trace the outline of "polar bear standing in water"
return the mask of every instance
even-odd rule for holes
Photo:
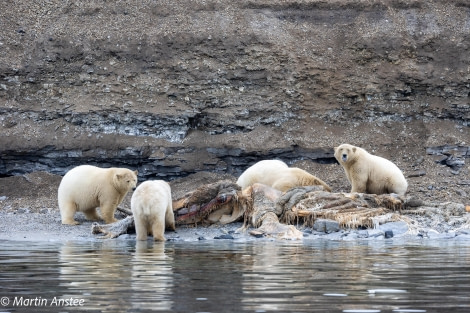
[[[395,193],[403,197],[407,190],[408,184],[401,170],[392,162],[384,158],[370,154],[365,149],[348,144],[343,144],[334,148],[335,153],[335,157],[344,169],[347,177],[352,186],[351,192],[376,194]]]
[[[138,186],[134,192],[131,199],[131,209],[133,213],[137,237],[137,240],[146,240],[149,234],[153,235],[154,241],[165,241],[164,232],[166,227],[167,228],[175,231],[175,222],[172,204],[171,189],[169,184],[162,180],[155,180],[153,181],[147,181]]]

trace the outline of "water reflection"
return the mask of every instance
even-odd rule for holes
[[[366,242],[349,243],[328,241],[303,242],[260,241],[239,243],[232,241],[192,243],[168,242],[164,243],[110,240],[100,242],[32,243],[2,242],[0,253],[0,296],[7,297],[11,302],[3,307],[9,312],[31,312],[31,305],[25,302],[12,305],[14,299],[38,297],[48,302],[47,312],[87,311],[92,312],[140,312],[152,310],[166,312],[359,312],[366,310],[385,312],[470,312],[470,301],[468,297],[470,290],[470,244],[453,242],[429,243],[406,243],[394,244]],[[53,299],[83,299],[83,306],[49,306]]]
[[[162,311],[170,311],[173,305],[172,297],[173,281],[173,268],[172,270],[173,257],[165,255],[165,244],[161,242],[145,241],[138,241],[136,244],[136,249],[131,261],[132,273],[131,282],[132,294],[130,304],[131,302],[132,309]]]

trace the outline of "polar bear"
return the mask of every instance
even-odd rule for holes
[[[75,225],[80,224],[74,218],[74,214],[78,211],[83,212],[88,220],[97,220],[100,218],[96,210],[97,207],[100,207],[101,216],[105,223],[110,223],[118,221],[114,217],[115,210],[128,192],[136,187],[138,172],[123,168],[101,168],[89,165],[82,165],[74,168],[66,173],[62,179],[58,189],[58,202],[62,220],[62,224],[66,224]]]
[[[169,184],[162,180],[145,181],[137,187],[131,198],[131,209],[133,213],[137,237],[137,240],[146,240],[148,235],[152,234],[155,241],[163,241],[167,240],[164,236],[165,227],[172,230],[175,230],[175,221],[172,206],[171,188]]]
[[[324,182],[320,179],[302,169],[294,167],[290,168],[283,162],[279,160],[264,160],[256,163],[244,171],[237,180],[237,184],[243,189],[256,183],[260,183],[284,192],[291,188],[299,186],[322,185],[326,191],[331,191],[331,188]]]
[[[348,144],[343,144],[334,148],[334,154],[336,159],[344,169],[347,177],[352,186],[351,192],[378,194],[391,193],[395,193],[399,195],[404,196],[407,190],[408,184],[401,170],[392,162],[384,158],[370,154],[365,149]]]

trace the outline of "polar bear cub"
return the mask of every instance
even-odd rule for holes
[[[384,158],[370,154],[365,149],[348,144],[343,144],[334,148],[334,152],[335,157],[340,164],[344,168],[347,178],[351,184],[351,192],[378,194],[393,193],[404,196],[407,190],[408,184],[401,170],[392,162]]]
[[[263,160],[256,163],[244,171],[237,180],[237,184],[243,188],[243,189],[256,183],[260,183],[284,192],[294,187],[320,185],[327,191],[331,191],[331,188],[324,182],[320,179],[302,169],[294,167],[290,168],[283,162],[279,160]]]
[[[172,204],[171,189],[169,184],[162,180],[145,181],[137,187],[132,196],[131,201],[131,209],[133,213],[137,237],[137,240],[146,240],[149,234],[153,235],[154,241],[163,241],[167,240],[164,236],[165,227],[172,230],[175,230],[175,222]]]
[[[58,203],[63,224],[75,225],[80,224],[74,220],[74,214],[78,211],[83,212],[88,220],[98,220],[100,217],[95,209],[100,206],[101,217],[107,223],[117,222],[114,216],[117,207],[122,201],[128,192],[136,187],[138,172],[123,168],[101,168],[89,165],[82,165],[74,168],[67,172],[62,179],[58,189]]]

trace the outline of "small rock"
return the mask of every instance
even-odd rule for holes
[[[0,201],[3,201],[7,199],[7,197],[5,196],[0,196]]]
[[[40,210],[39,213],[44,214],[48,214],[50,212],[48,208],[44,208]]]
[[[231,235],[227,234],[225,234],[218,236],[214,237],[214,239],[233,239],[235,238]]]
[[[423,156],[419,156],[416,160],[414,164],[416,166],[424,162],[424,158]]]
[[[392,230],[388,230],[384,232],[384,236],[386,239],[393,238],[394,234]]]
[[[16,212],[20,214],[28,213],[31,211],[27,208],[18,208]]]
[[[369,237],[369,233],[368,230],[359,230],[357,233],[357,237],[360,238],[367,238]]]
[[[329,234],[330,233],[336,232],[340,231],[339,222],[333,220],[323,219],[317,219],[314,223],[313,228],[315,231],[322,232]]]
[[[423,204],[425,203],[421,200],[415,197],[409,197],[411,198],[407,199],[406,203],[405,203],[407,207],[417,207],[425,205]]]
[[[201,236],[197,238],[199,239],[197,240],[201,241],[206,240],[206,238],[202,236]]]
[[[415,171],[409,174],[408,177],[419,177],[424,176],[426,175],[426,171],[424,170],[418,170],[416,171]]]

